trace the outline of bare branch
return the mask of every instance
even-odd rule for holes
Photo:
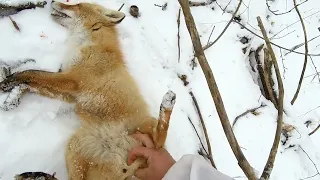
[[[275,55],[271,46],[270,40],[267,36],[267,34],[260,17],[257,17],[258,23],[259,26],[262,32],[264,38],[270,55],[275,69],[278,85],[279,90],[278,107],[277,127],[275,135],[273,144],[266,164],[264,168],[264,170],[260,178],[261,179],[269,179],[270,175],[272,171],[277,152],[280,140],[283,118],[283,106],[284,90],[282,81],[279,69]]]
[[[199,117],[200,121],[201,122],[204,133],[206,139],[207,147],[208,147],[209,159],[213,167],[216,168],[215,164],[212,157],[213,157],[212,153],[211,146],[209,138],[207,131],[202,115],[197,101],[192,91],[189,92],[189,93],[192,98],[193,102]]]
[[[205,46],[202,48],[205,50],[209,48],[219,40],[223,35],[229,27],[235,17],[239,10],[242,3],[242,0],[239,0],[239,3],[229,22],[228,22],[226,26],[221,33],[214,41],[209,43]]]
[[[279,34],[290,27],[299,22],[301,21],[299,20],[287,26],[283,29],[281,30],[270,38],[271,39],[272,39]],[[311,14],[303,18],[304,19],[305,19],[319,13],[320,11],[318,11],[316,12]]]
[[[304,43],[301,43],[297,45],[296,45],[292,48],[290,49],[292,50],[286,53],[285,52],[285,56],[291,53],[293,49],[294,50],[295,50],[299,48],[304,45],[305,45],[306,42],[302,42]],[[307,41],[307,43],[308,43],[314,40],[314,39],[318,39],[316,38],[320,37],[320,35],[319,35],[317,36],[316,36]]]
[[[243,154],[234,134],[231,127],[222,99],[213,74],[211,69],[209,65],[203,50],[198,32],[192,15],[190,11],[189,4],[187,0],[178,0],[182,8],[186,25],[188,29],[193,45],[194,50],[204,74],[212,97],[223,128],[227,138],[232,150],[238,161],[239,166],[240,166],[248,178],[250,180],[257,180],[253,169]]]
[[[271,8],[269,4],[268,5],[268,0],[266,0],[266,4],[268,8],[268,9],[272,14],[277,15],[283,15],[291,12],[292,10],[301,5],[308,1],[308,0],[303,1],[303,2],[296,5],[288,11],[281,13],[276,13],[278,10],[275,11],[271,10]]]
[[[291,51],[297,54],[304,55],[305,55],[305,53],[303,53],[292,50],[289,49],[279,45],[272,42],[270,42],[271,44],[279,48],[289,51]],[[235,22],[248,31],[254,35],[262,39],[265,39],[251,30],[249,29],[245,26],[239,22],[235,21],[233,22]],[[320,54],[307,54],[309,56],[320,56]]]
[[[291,102],[291,105],[293,105],[297,98],[301,87],[302,83],[306,68],[308,59],[308,42],[306,28],[304,22],[297,6],[296,0],[293,0],[295,8],[300,19],[304,34],[305,46],[305,56],[304,63],[300,78],[298,86],[295,94]]]
[[[264,104],[262,104],[258,107],[256,107],[248,110],[237,116],[234,121],[232,125],[232,129],[234,127],[238,120],[239,119],[249,113],[253,113],[257,110],[261,108],[267,106]]]

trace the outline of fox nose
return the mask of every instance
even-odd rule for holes
[[[56,1],[52,0],[51,4],[55,2]]]

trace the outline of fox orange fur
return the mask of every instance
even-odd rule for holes
[[[54,20],[70,30],[70,50],[61,72],[50,72],[38,70],[28,70],[12,74],[0,83],[0,90],[7,92],[18,86],[22,87],[25,92],[37,93],[47,97],[56,98],[75,104],[75,111],[82,121],[82,125],[69,140],[65,154],[69,180],[122,180],[132,177],[139,166],[146,166],[144,159],[137,159],[131,166],[127,166],[128,151],[141,143],[129,136],[137,131],[148,134],[152,137],[157,148],[163,147],[166,139],[170,116],[175,102],[175,95],[171,90],[166,94],[162,103],[158,120],[152,117],[135,81],[127,70],[119,44],[117,31],[115,25],[125,19],[125,14],[118,11],[107,9],[95,4],[81,3],[72,5],[58,2],[52,2],[52,16]]]

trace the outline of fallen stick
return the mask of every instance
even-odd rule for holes
[[[7,5],[9,4],[0,3],[0,18],[3,17],[11,15],[16,14],[21,11],[27,9],[33,9],[38,7],[43,8],[47,3],[47,1],[41,1],[37,3],[35,3],[29,2],[21,4],[15,6]]]
[[[178,0],[180,4],[185,18],[185,22],[192,41],[195,54],[196,58],[197,57],[206,79],[212,97],[223,128],[227,138],[232,150],[238,161],[239,166],[240,166],[248,178],[250,180],[255,180],[257,179],[253,169],[243,154],[239,145],[232,130],[222,99],[213,74],[211,69],[208,63],[201,44],[199,35],[192,15],[190,11],[190,8],[188,0]]]
[[[282,129],[283,117],[283,106],[284,90],[282,81],[279,69],[275,55],[271,46],[271,44],[264,27],[260,17],[257,17],[258,25],[260,27],[268,49],[268,53],[270,54],[274,67],[276,74],[278,85],[279,91],[278,106],[277,127],[275,135],[273,144],[267,161],[260,179],[265,180],[269,179],[273,168],[280,140],[281,133]]]

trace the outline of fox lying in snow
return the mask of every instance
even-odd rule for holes
[[[72,53],[68,63],[64,64],[61,72],[50,72],[38,70],[28,70],[8,75],[5,80],[0,83],[0,91],[9,92],[19,86],[25,92],[32,92],[52,98],[59,98],[67,102],[75,103],[75,111],[82,121],[82,125],[69,140],[66,150],[65,158],[67,166],[69,180],[123,180],[132,177],[139,166],[146,166],[146,159],[137,159],[131,166],[127,166],[127,153],[134,146],[141,145],[141,143],[129,136],[137,131],[148,134],[153,138],[156,148],[162,148],[165,142],[169,125],[169,121],[176,97],[172,91],[168,91],[164,97],[160,109],[159,120],[152,117],[148,110],[147,105],[140,93],[138,87],[126,68],[121,50],[119,46],[118,37],[115,25],[123,20],[126,16],[122,12],[106,9],[98,5],[83,3],[70,5],[53,1],[52,6],[52,18],[71,31],[72,51],[67,53]]]

